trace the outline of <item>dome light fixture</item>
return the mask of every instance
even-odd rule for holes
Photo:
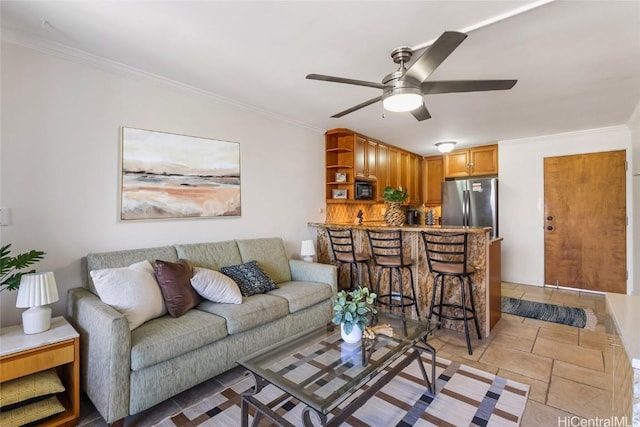
[[[440,152],[445,153],[452,151],[457,142],[453,141],[443,141],[445,142],[440,142],[435,144],[435,145]]]

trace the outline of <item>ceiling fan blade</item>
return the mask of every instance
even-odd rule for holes
[[[358,110],[374,103],[382,100],[382,96],[381,96],[374,98],[357,105],[348,109],[333,115],[332,118],[338,118],[350,113]]]
[[[359,80],[338,77],[330,76],[315,74],[310,74],[306,76],[306,79],[326,81],[340,83],[356,85],[376,88],[381,89],[385,89],[387,86],[383,84],[374,82],[370,82]]]
[[[422,121],[431,118],[431,116],[424,103],[423,103],[421,107],[419,107],[416,109],[411,111],[411,113],[418,121]]]
[[[424,94],[437,94],[442,93],[465,92],[483,91],[504,90],[510,89],[516,84],[517,80],[458,80],[456,81],[429,81],[422,83],[421,87]]]
[[[442,34],[408,69],[400,80],[404,80],[408,78],[412,78],[421,82],[428,78],[431,73],[450,55],[467,36],[466,34],[458,32],[448,31]]]

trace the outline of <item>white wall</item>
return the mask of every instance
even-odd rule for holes
[[[630,167],[632,178],[633,222],[634,227],[633,234],[633,248],[634,254],[640,254],[640,105],[639,103],[628,125],[630,129],[632,150],[632,161]],[[633,293],[640,296],[640,256],[633,257],[634,279]]]
[[[64,315],[67,289],[81,285],[80,258],[87,253],[181,243],[273,236],[283,237],[289,255],[297,256],[301,240],[315,237],[315,230],[307,227],[307,221],[325,221],[318,209],[325,206],[323,182],[324,142],[323,131],[298,126],[222,102],[216,98],[110,68],[90,65],[2,41],[1,54],[1,110],[0,207],[11,208],[12,224],[0,229],[0,239],[3,245],[11,243],[14,254],[32,249],[45,250],[46,258],[34,266],[40,271],[54,271],[62,300],[53,305],[54,315]],[[238,142],[241,149],[241,179],[242,217],[238,218],[118,222],[119,134],[121,125]],[[1,322],[3,326],[20,323],[21,309],[15,309],[16,292],[0,292]]]
[[[543,230],[544,198],[543,163],[545,157],[618,150],[627,149],[627,160],[631,163],[631,150],[630,133],[627,126],[621,126],[516,140],[503,141],[499,143],[500,195],[499,201],[500,221],[499,225],[501,235],[504,239],[502,246],[502,281],[536,285],[542,285],[544,281],[544,234]],[[633,253],[632,248],[633,228],[631,221],[627,233],[627,265],[629,272],[628,291],[632,288]],[[627,210],[631,213],[631,178],[628,172],[627,185]]]

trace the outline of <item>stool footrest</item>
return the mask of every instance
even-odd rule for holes
[[[416,301],[413,297],[405,295],[391,295],[387,294],[385,295],[379,295],[377,298],[378,303],[390,307],[397,307],[417,305]]]
[[[437,304],[433,306],[431,313],[436,316],[449,320],[464,320],[466,315],[467,320],[474,320],[475,311],[468,307],[464,307],[460,305],[452,304]],[[446,315],[442,313],[442,308],[449,308],[463,310],[465,311],[465,315],[460,317],[455,317],[450,315]]]

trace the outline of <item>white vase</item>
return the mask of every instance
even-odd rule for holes
[[[357,343],[361,340],[362,336],[362,331],[357,325],[353,327],[350,334],[346,334],[344,326],[344,323],[341,323],[341,336],[343,340],[347,343]]]

